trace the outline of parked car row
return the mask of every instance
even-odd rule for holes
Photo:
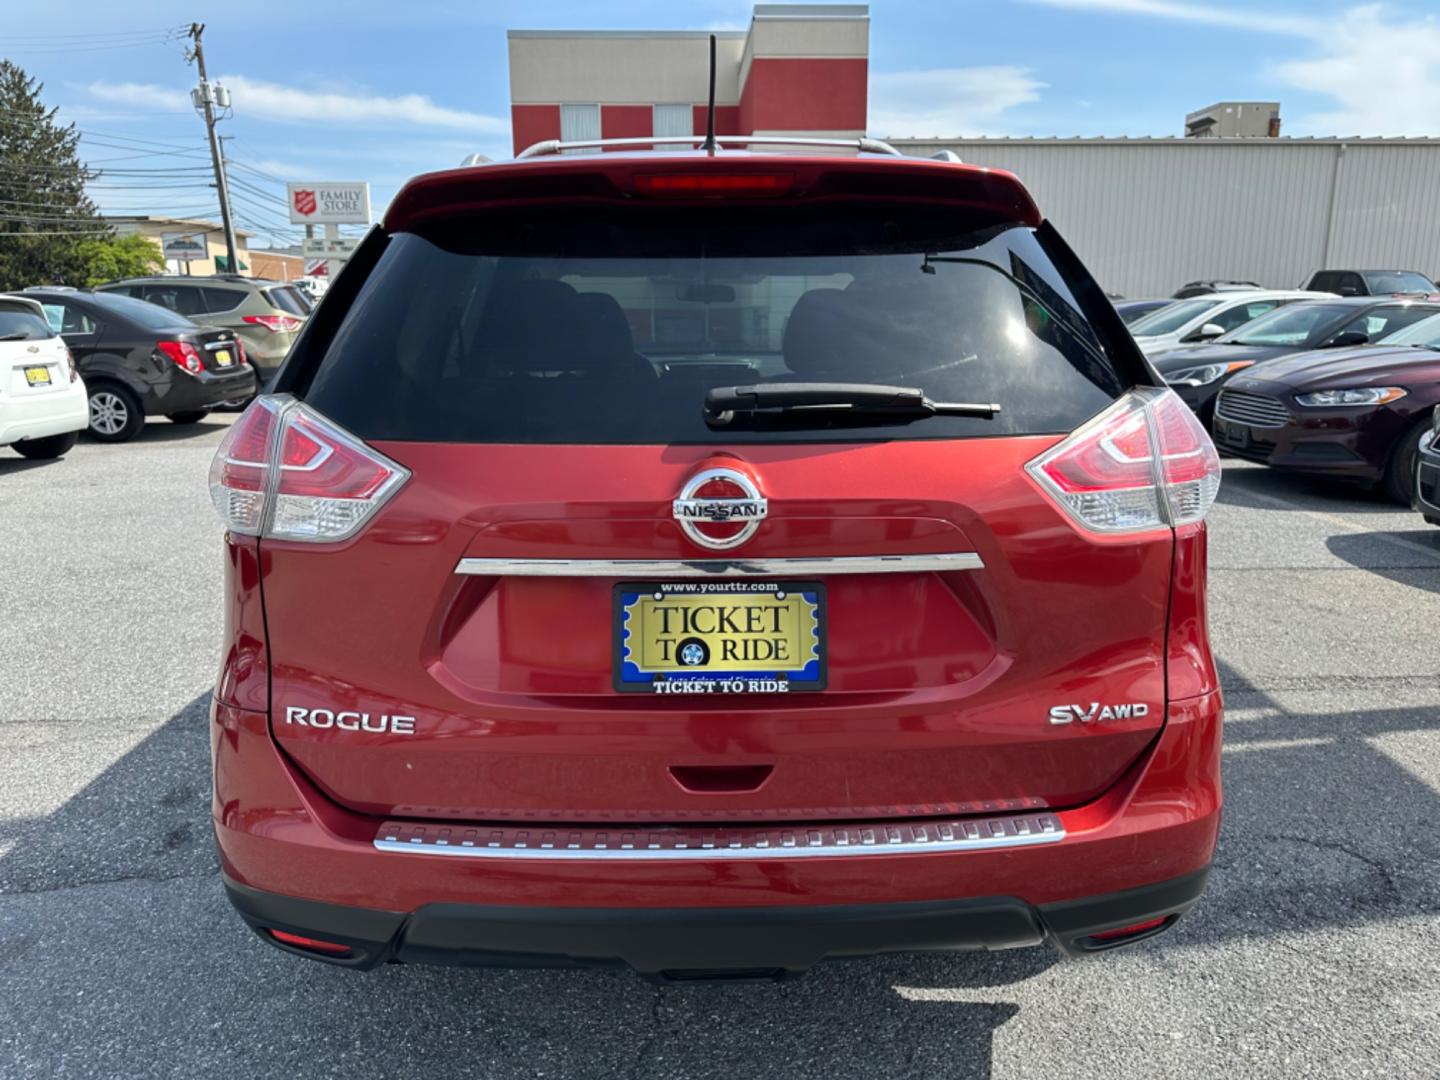
[[[286,283],[228,275],[202,277],[157,276],[110,282],[93,289],[37,286],[0,298],[0,444],[31,458],[57,458],[72,448],[83,429],[100,442],[122,442],[137,436],[148,416],[163,416],[178,424],[196,423],[215,407],[245,403],[278,367],[315,305],[308,292]]]

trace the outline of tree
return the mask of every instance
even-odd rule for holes
[[[0,292],[37,284],[82,284],[87,275],[83,253],[86,244],[108,239],[112,233],[85,192],[85,184],[96,176],[80,162],[77,150],[80,137],[72,125],[57,124],[55,107],[47,109],[40,99],[43,86],[10,61],[0,59]]]
[[[91,286],[119,278],[143,276],[163,271],[165,264],[159,249],[153,240],[138,234],[130,234],[100,239],[82,239],[76,249],[81,278],[71,284]]]

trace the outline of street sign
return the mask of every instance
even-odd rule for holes
[[[355,238],[305,238],[302,242],[302,254],[308,258],[324,258],[340,260],[348,259],[360,242]]]
[[[292,183],[287,183],[287,200],[290,222],[298,224],[370,224],[371,218],[369,186],[364,182]]]
[[[184,234],[162,233],[162,257],[167,260],[191,261],[209,258],[208,247],[204,233]]]

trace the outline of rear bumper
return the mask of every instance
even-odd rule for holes
[[[15,395],[0,395],[0,446],[13,444],[22,440],[41,438],[82,430],[89,424],[88,399],[83,382],[78,380],[42,393]]]
[[[1162,918],[1169,921],[1140,936],[1160,932],[1199,899],[1208,873],[1203,870],[1175,879],[1081,901],[1035,906],[1013,896],[981,897],[936,902],[756,908],[615,908],[492,906],[473,904],[428,904],[410,913],[341,906],[263,892],[226,880],[227,896],[246,922],[266,941],[283,949],[343,966],[367,969],[386,962],[515,967],[596,966],[626,965],[644,975],[663,978],[782,976],[804,972],[823,959],[901,952],[992,950],[1039,945],[1049,939],[1071,956],[1110,948],[1108,942],[1091,938],[1094,933]],[[274,941],[271,928],[346,945],[352,953],[344,957],[325,956]]]
[[[818,857],[632,859],[454,857],[429,850],[389,851],[376,848],[382,821],[344,810],[319,792],[288,761],[270,737],[267,714],[216,704],[213,713],[215,834],[232,898],[251,924],[351,944],[358,954],[341,962],[363,967],[389,959],[443,963],[627,963],[647,973],[698,969],[800,971],[821,957],[909,950],[999,948],[1038,944],[1048,938],[1070,951],[1084,951],[1088,933],[1182,912],[1198,897],[1214,851],[1220,816],[1221,698],[1215,693],[1169,704],[1166,724],[1152,747],[1109,792],[1091,804],[1056,812],[1066,835],[1057,842],[969,851],[877,852]]]
[[[257,376],[253,368],[247,365],[231,373],[215,374],[207,371],[198,376],[182,373],[174,375],[165,383],[156,386],[154,394],[145,399],[146,415],[164,415],[208,409],[227,401],[253,396],[258,386]]]

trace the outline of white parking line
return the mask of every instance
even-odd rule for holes
[[[1261,751],[1295,749],[1334,744],[1334,738],[1310,737],[1294,739],[1256,740],[1237,742],[1227,741],[1223,749],[1224,753],[1236,753]]]

